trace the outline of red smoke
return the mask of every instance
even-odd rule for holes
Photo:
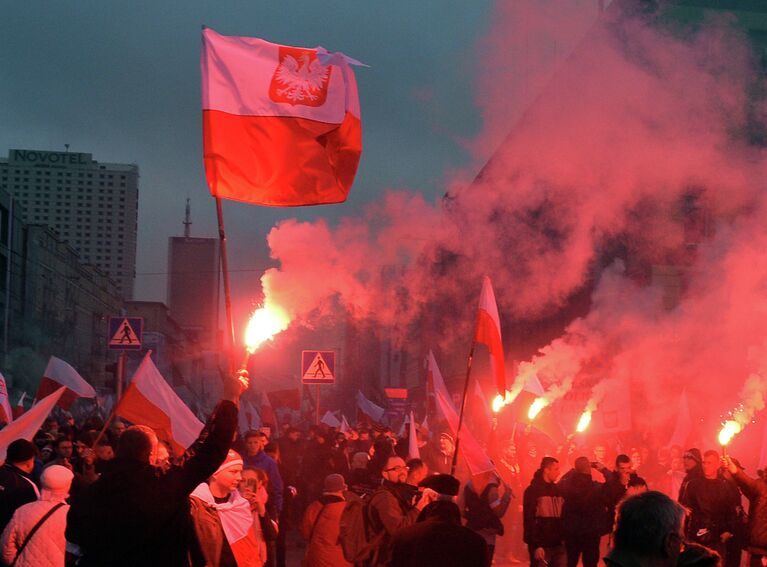
[[[624,17],[614,7],[580,39],[594,15],[582,2],[499,2],[488,37],[479,47],[479,103],[487,125],[472,147],[482,149],[509,133],[473,186],[452,191],[448,198],[430,204],[417,194],[392,192],[361,215],[338,224],[283,222],[269,233],[269,246],[281,268],[269,271],[263,278],[266,294],[301,319],[332,312],[339,304],[358,318],[371,318],[384,328],[405,329],[427,311],[454,323],[441,327],[442,339],[467,341],[482,275],[491,275],[503,320],[552,314],[583,286],[595,284],[590,314],[576,321],[532,363],[551,369],[540,378],[549,386],[568,384],[598,358],[605,378],[627,378],[638,402],[643,401],[642,427],[667,427],[682,387],[687,386],[694,414],[708,417],[738,402],[737,392],[749,374],[762,371],[765,360],[767,300],[767,209],[764,150],[749,143],[749,136],[765,109],[750,98],[764,82],[745,40],[725,26],[713,24],[678,36],[639,17]],[[679,266],[679,295],[670,300],[660,283],[664,265]],[[510,29],[550,40],[524,45]]]

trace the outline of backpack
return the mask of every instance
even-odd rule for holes
[[[373,557],[384,534],[377,534],[371,538],[369,534],[370,529],[369,512],[369,498],[360,498],[347,501],[345,505],[340,521],[339,542],[346,560],[355,564],[365,563]]]

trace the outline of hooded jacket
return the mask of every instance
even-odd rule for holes
[[[747,541],[748,551],[757,555],[767,555],[767,482],[762,479],[754,479],[745,474],[742,470],[738,470],[733,476],[737,484],[749,501],[749,514],[747,528]]]
[[[534,475],[530,485],[524,492],[523,503],[523,523],[524,531],[523,540],[532,549],[540,547],[546,548],[562,545],[564,540],[564,535],[562,517],[564,500],[557,484],[544,481],[542,476],[543,472],[540,468]]]
[[[607,514],[607,509],[605,501],[605,486],[593,480],[590,474],[584,474],[573,469],[564,475],[558,484],[561,493],[564,498],[563,517],[563,525],[565,534],[569,537],[589,537],[600,536],[604,532],[605,518]]]

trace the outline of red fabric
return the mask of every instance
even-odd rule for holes
[[[62,384],[50,378],[43,377],[39,385],[35,398],[38,401],[53,393],[63,386]],[[68,410],[78,396],[75,392],[68,388],[65,390],[58,403],[59,407]]]
[[[499,395],[504,395],[506,391],[505,371],[503,347],[499,328],[497,324],[485,309],[480,308],[478,311],[478,316],[475,340],[488,348],[491,356],[491,365]]]
[[[203,110],[203,139],[206,176],[212,196],[268,206],[295,206],[339,203],[345,201],[356,173],[362,149],[361,121],[348,111],[342,124],[329,124],[301,118],[284,117],[240,116],[214,110]]]

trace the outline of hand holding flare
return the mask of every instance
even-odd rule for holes
[[[283,331],[288,327],[290,320],[286,312],[281,308],[267,302],[263,307],[256,309],[250,318],[245,331],[244,340],[246,347],[246,355],[241,367],[240,374],[244,371],[247,376],[247,367],[249,358],[261,344],[268,340],[272,340],[275,335]]]

